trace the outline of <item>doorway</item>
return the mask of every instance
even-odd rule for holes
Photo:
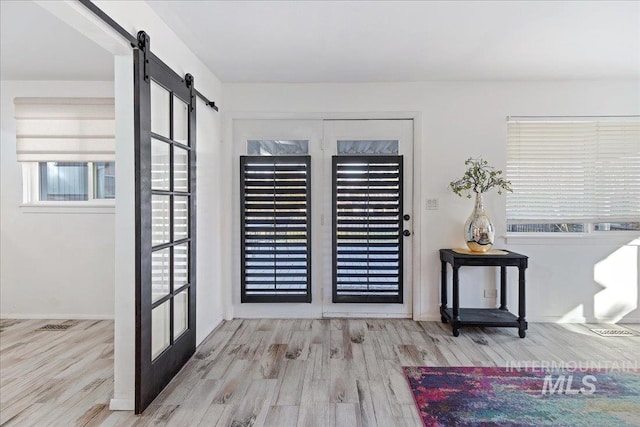
[[[331,265],[331,274],[325,274],[322,281],[323,299],[323,316],[375,316],[408,317],[412,312],[412,271],[411,267],[412,251],[411,241],[413,124],[411,120],[333,120],[324,122],[324,170],[325,178],[320,191],[325,195],[323,209],[329,224],[321,230],[324,260],[320,268],[324,270]]]
[[[244,317],[264,316],[349,317],[412,317],[412,234],[413,119],[398,120],[234,120],[233,138],[238,167],[234,187],[237,194],[234,210],[234,226],[239,245],[236,249],[234,300],[237,315]],[[261,298],[247,298],[248,290]],[[308,304],[278,304],[304,301]],[[296,244],[296,248],[285,247]]]

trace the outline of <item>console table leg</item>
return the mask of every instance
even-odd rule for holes
[[[526,307],[525,284],[525,267],[519,267],[519,297],[518,295],[519,303],[518,321],[519,325],[519,336],[523,339],[526,335],[527,323],[525,319],[526,313]]]
[[[446,309],[447,307],[447,264],[444,260],[441,263],[441,305],[442,309]]]
[[[452,284],[453,292],[453,315],[454,327],[455,329],[456,322],[460,321],[459,310],[459,277],[458,273],[459,267],[457,266],[453,266]]]
[[[505,266],[501,266],[500,269],[500,273],[501,277],[500,282],[500,305],[499,309],[502,310],[508,310],[506,303],[507,299],[506,289],[507,275],[507,270]]]
[[[445,261],[441,261],[441,305],[440,309],[441,317],[441,323],[447,323],[447,318],[445,314],[447,307],[447,264]]]

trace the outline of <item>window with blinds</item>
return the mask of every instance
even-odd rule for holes
[[[36,98],[14,98],[16,127],[16,156],[23,169],[23,202],[30,204],[36,204],[40,202],[87,202],[94,203],[115,198],[115,115],[113,98]]]
[[[241,302],[311,302],[311,177],[309,156],[240,156],[241,236]]]
[[[333,156],[333,303],[403,303],[402,254],[402,156],[381,155],[377,156]]]
[[[579,118],[558,120],[526,119],[508,121],[507,162],[507,177],[512,183],[513,193],[507,193],[507,213],[508,231],[514,232],[593,231],[624,229],[640,229],[640,117],[622,118]]]

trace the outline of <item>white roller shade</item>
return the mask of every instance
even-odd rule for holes
[[[58,161],[115,161],[115,118],[113,98],[15,98],[16,135],[16,148],[18,161],[25,162]]]
[[[640,221],[640,117],[629,118],[554,120],[509,120],[508,125],[507,162],[507,177],[512,183],[513,193],[507,194],[507,219],[509,223],[572,223]]]

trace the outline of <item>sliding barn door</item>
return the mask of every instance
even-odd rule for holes
[[[141,413],[170,381],[195,351],[195,310],[196,302],[195,273],[195,130],[195,99],[192,95],[193,81],[189,75],[184,79],[137,48],[134,52],[135,76],[136,138],[135,142],[136,218],[136,344],[135,413]]]

